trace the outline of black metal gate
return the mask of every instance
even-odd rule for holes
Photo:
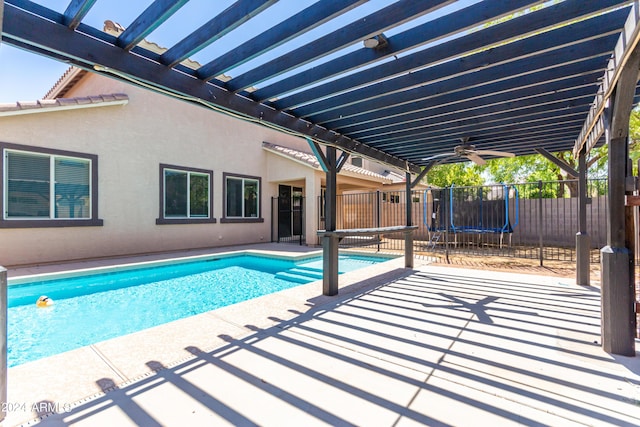
[[[301,188],[279,185],[279,197],[272,197],[272,241],[282,243],[296,243],[301,245],[306,242],[305,233],[304,199]]]

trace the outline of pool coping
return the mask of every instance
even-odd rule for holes
[[[239,250],[169,258],[159,260],[141,261],[103,266],[83,268],[53,272],[26,274],[8,278],[8,287],[20,285],[34,281],[42,281],[63,279],[85,275],[89,275],[110,273],[116,271],[123,271],[147,268],[159,267],[171,264],[179,264],[202,261],[206,261],[213,258],[228,258],[236,256],[251,256],[291,261],[296,262],[315,257],[322,256],[322,250],[317,250],[309,252],[291,254],[275,253],[265,250],[248,249],[244,250]],[[347,254],[367,257],[395,259],[401,255],[382,254],[360,251],[348,250]]]
[[[208,352],[227,343],[229,339],[241,339],[253,334],[258,330],[276,326],[308,311],[326,304],[335,304],[336,297],[322,296],[322,279],[253,299],[100,342],[56,355],[8,368],[8,401],[24,403],[24,410],[9,413],[5,422],[22,423],[38,420],[50,414],[32,410],[41,402],[52,402],[61,410],[68,410],[85,401],[141,379],[195,357],[193,348]],[[404,268],[404,257],[397,257],[380,263],[340,275],[340,297],[344,298],[364,288],[384,283],[389,275],[398,276],[398,270]],[[317,250],[288,255],[281,251],[247,249],[239,251],[218,252],[150,261],[119,264],[128,266],[159,265],[178,259],[186,262],[224,254],[236,254],[244,252],[298,260],[319,255]],[[372,253],[348,250],[349,254],[376,256]],[[20,276],[32,278],[45,275],[41,273]],[[80,271],[92,269],[75,269],[76,274]]]

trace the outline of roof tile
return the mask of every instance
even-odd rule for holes
[[[301,151],[268,142],[263,142],[263,147],[268,150],[274,152],[285,155],[286,156],[303,162],[314,168],[320,168],[320,164],[314,154]],[[349,163],[345,163],[342,170],[383,181],[391,181],[391,179],[380,174],[353,165]]]
[[[32,101],[20,101],[16,103],[10,103],[0,104],[0,115],[6,116],[11,115],[16,115],[22,112],[34,112],[35,110],[48,111],[54,111],[57,109],[63,109],[71,107],[79,107],[102,104],[108,105],[114,102],[120,103],[129,99],[127,95],[122,93],[109,94],[85,97],[47,99]]]

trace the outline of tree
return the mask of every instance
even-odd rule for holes
[[[508,183],[557,180],[559,173],[559,168],[540,155],[534,155],[519,156],[514,158],[491,159],[487,163],[488,180],[494,183]]]
[[[563,181],[563,185],[559,187],[555,197],[577,197],[578,192],[576,179],[541,155],[520,156],[515,158],[493,159],[487,162],[489,178],[490,182],[501,182],[508,183],[542,181]],[[602,168],[606,176],[606,147],[599,147],[591,151],[587,161],[587,169],[591,171],[589,175],[603,176]],[[575,170],[578,170],[578,159],[574,158],[572,150],[552,153]]]
[[[577,182],[570,177],[556,165],[539,154],[508,158],[489,159],[484,167],[470,162],[437,165],[427,175],[427,182],[433,186],[445,187],[454,184],[462,186],[477,185],[488,183],[516,183],[542,181],[565,181],[551,197],[577,197]],[[638,162],[640,158],[640,106],[631,111],[629,133],[629,156],[633,165],[634,175],[638,175]],[[587,159],[588,178],[607,178],[608,145],[604,144],[591,150]],[[557,157],[565,162],[574,169],[578,171],[578,159],[574,158],[571,150],[552,153]]]
[[[460,186],[466,186],[481,185],[485,182],[482,174],[484,167],[475,164],[471,162],[459,162],[455,163],[438,165],[432,168],[427,174],[427,180],[428,184],[439,187],[447,187],[453,184]]]
[[[629,156],[632,160],[634,175],[638,175],[638,161],[640,158],[640,107],[637,107],[632,110],[630,118],[629,136],[630,141],[629,148]]]

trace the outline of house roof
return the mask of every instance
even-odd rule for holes
[[[58,80],[50,90],[45,94],[44,99],[49,99],[64,98],[67,93],[89,72],[74,66],[70,66]]]
[[[304,165],[318,170],[322,170],[319,161],[313,153],[306,152],[263,141],[263,148],[266,150],[289,159],[293,160]],[[385,184],[393,183],[393,180],[385,176],[354,165],[347,162],[341,169],[340,174],[354,176],[360,178]]]
[[[71,65],[58,80],[45,96],[44,99],[53,99],[62,97],[76,85],[89,71]],[[104,21],[103,31],[113,36],[117,37],[125,31],[124,27],[118,23],[110,20]],[[144,39],[139,42],[139,46],[158,55],[160,55],[167,51],[167,48],[161,46],[154,42]],[[202,66],[201,64],[196,61],[187,58],[181,62],[181,65],[191,69],[196,70]],[[229,81],[230,77],[223,75],[217,77],[222,81]]]
[[[399,174],[393,171],[387,170],[385,170],[382,175],[390,179],[395,183],[400,183],[405,182],[406,178],[406,177]]]
[[[129,98],[126,94],[118,93],[113,94],[108,94],[83,97],[65,98],[47,99],[32,101],[21,101],[16,103],[0,104],[0,117],[28,114],[58,111],[77,109],[123,105],[128,103]]]
[[[26,0],[4,0],[2,42],[125,81],[132,81],[197,104],[203,104],[334,147],[416,173],[436,156],[452,152],[465,139],[481,150],[508,151],[518,155],[535,154],[538,147],[553,151],[590,148],[603,140],[603,112],[619,81],[632,79],[621,72],[636,60],[632,55],[640,39],[640,2],[627,0],[567,1],[526,0],[496,1],[415,0],[280,2],[274,0],[214,2],[155,1],[124,25],[126,29],[116,34],[106,31],[90,12],[96,5],[108,7],[113,3],[84,0],[67,2],[69,6],[46,6]],[[186,34],[181,40],[170,40],[168,50],[160,53],[143,42],[168,29]],[[179,11],[183,8],[197,12],[198,19],[187,20]],[[182,63],[192,57],[202,65],[195,69]],[[636,78],[628,92],[637,96]],[[445,161],[462,160],[454,155]]]

